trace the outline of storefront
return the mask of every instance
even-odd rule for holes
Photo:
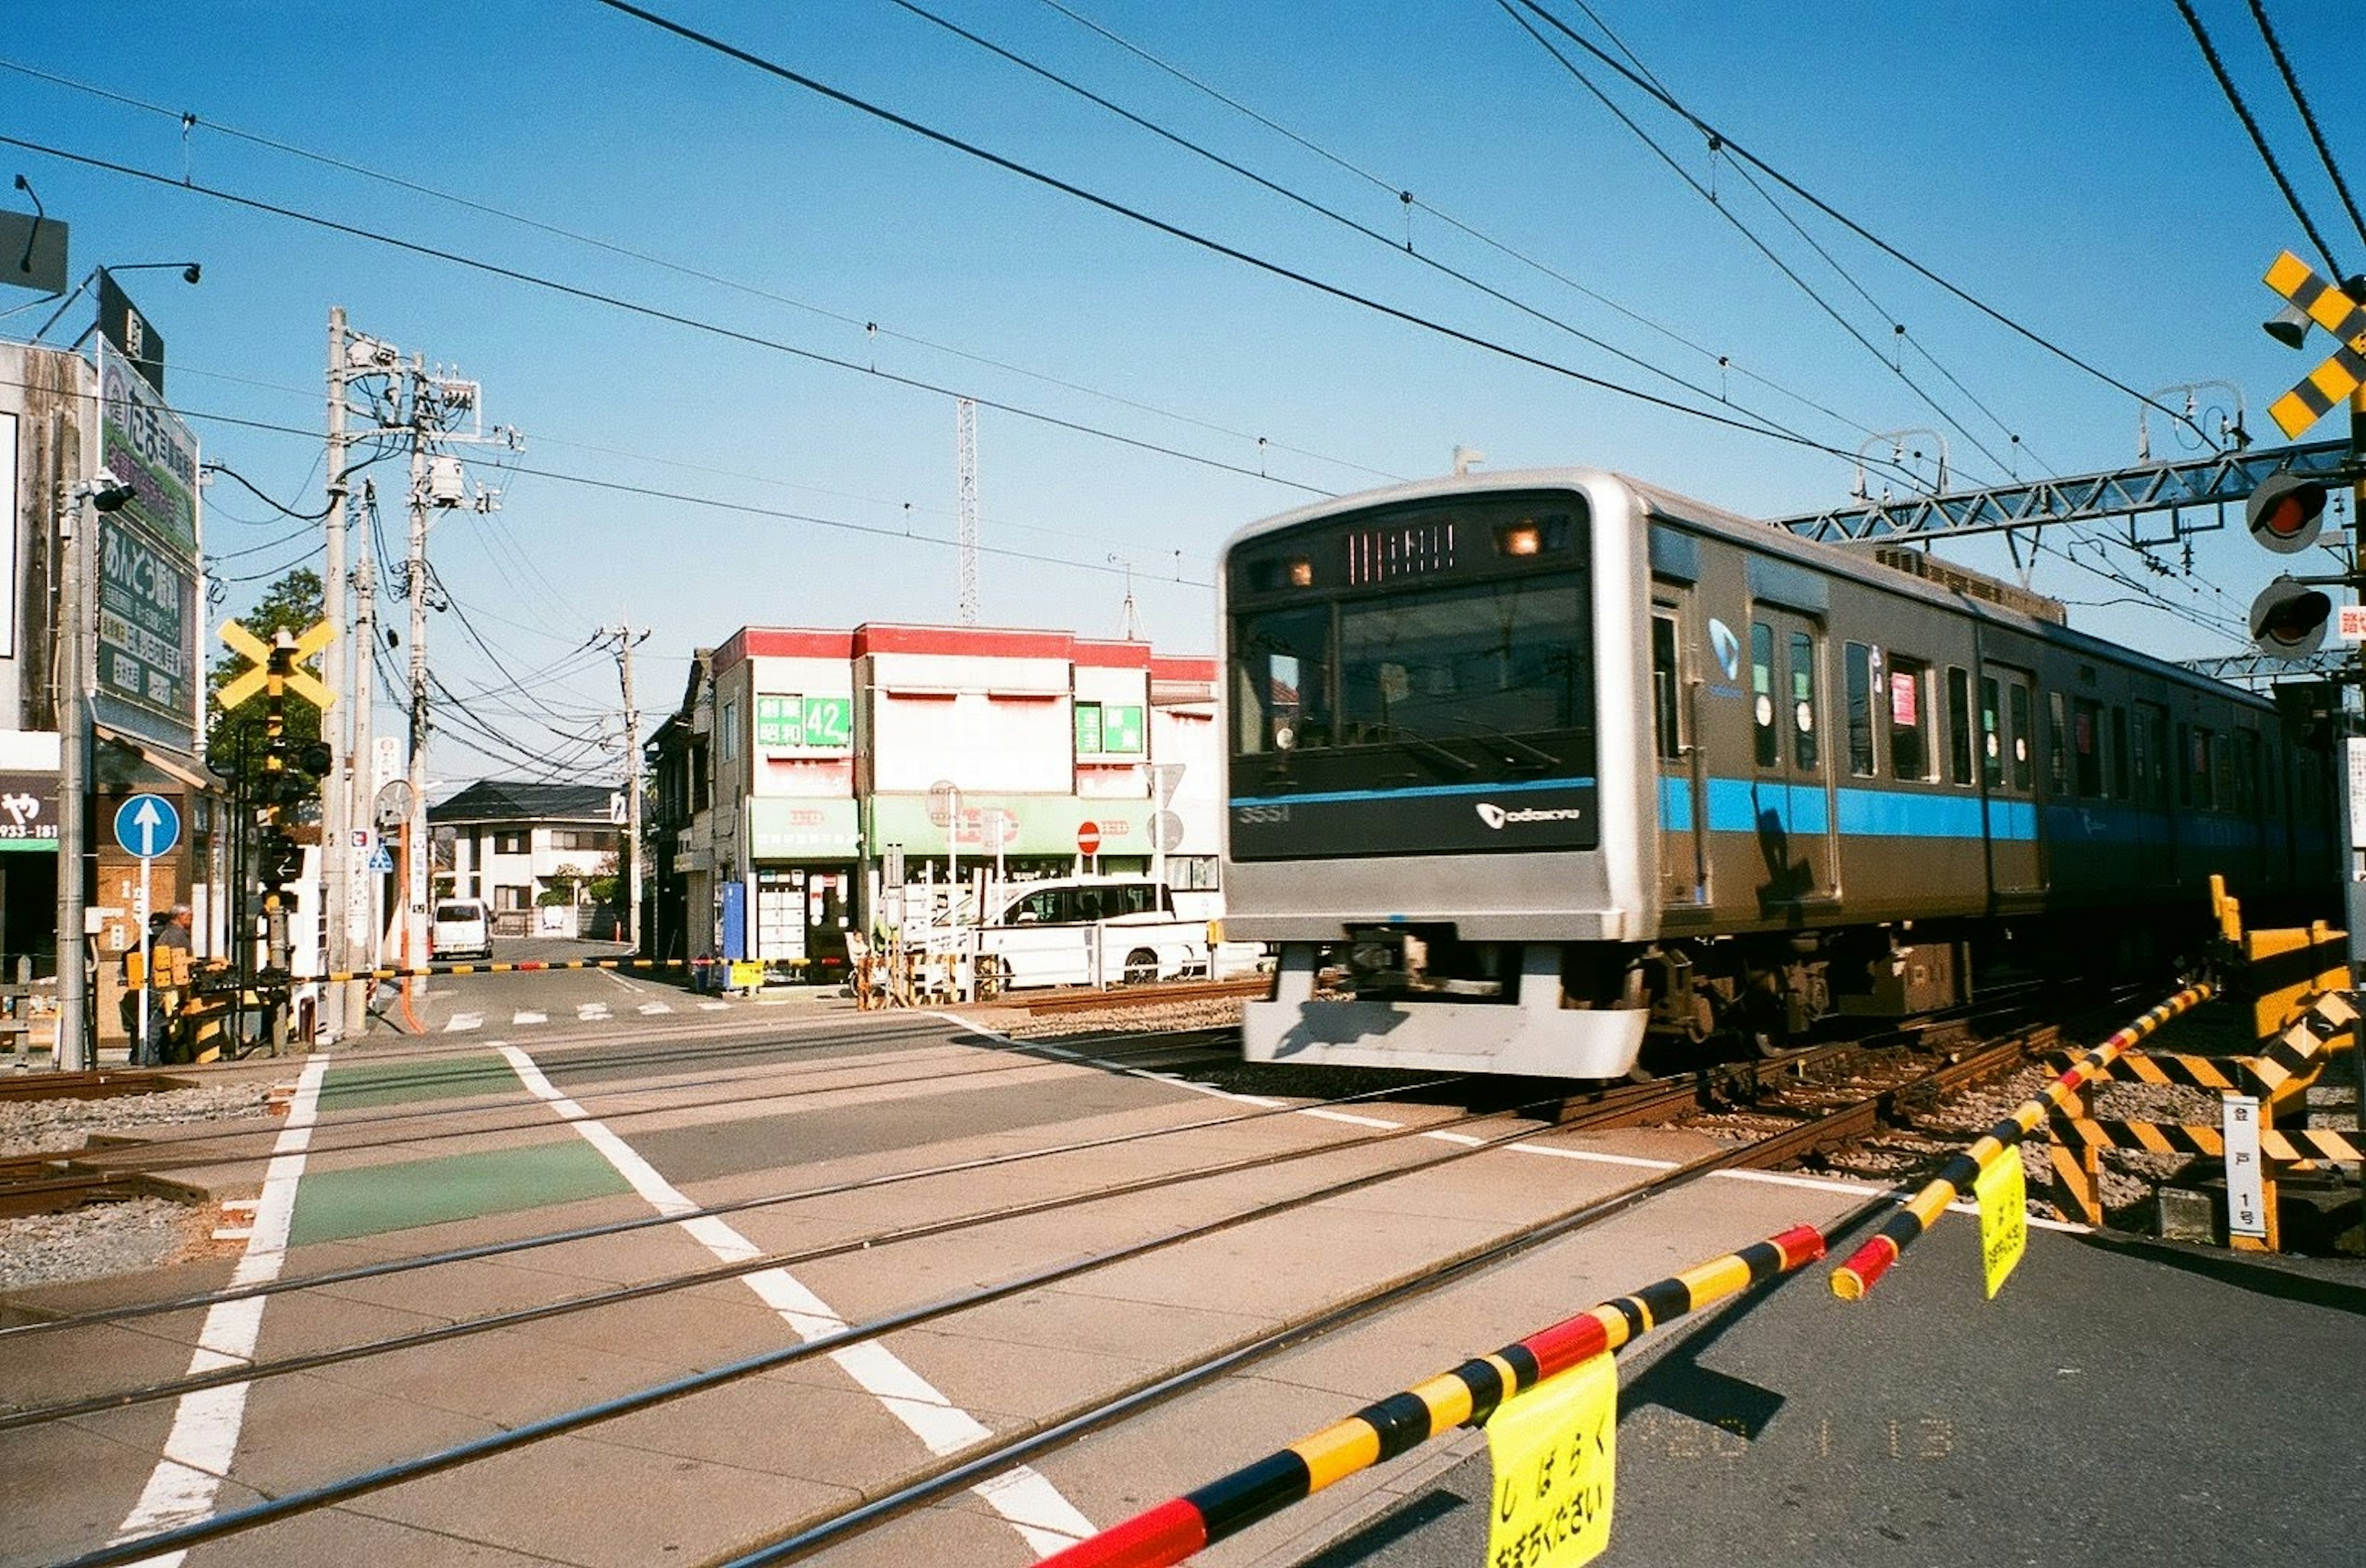
[[[847,956],[846,936],[856,919],[857,872],[862,845],[859,814],[853,799],[793,799],[749,797],[745,841],[750,864],[738,931],[730,931],[727,903],[722,955],[757,960],[782,978],[830,977],[842,973]]]

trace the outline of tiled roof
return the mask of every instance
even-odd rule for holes
[[[483,780],[429,807],[428,818],[434,824],[496,822],[546,822],[613,824],[611,803],[616,788],[604,784],[571,784]]]

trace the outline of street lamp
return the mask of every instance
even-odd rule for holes
[[[62,557],[60,592],[59,725],[61,735],[59,831],[59,917],[55,948],[59,1006],[54,1063],[61,1068],[95,1068],[95,1051],[86,1055],[87,977],[83,960],[85,917],[84,863],[89,852],[85,797],[90,732],[85,552],[87,531],[75,527],[84,503],[99,513],[117,512],[136,497],[135,489],[110,475],[78,481],[62,493],[57,515]]]
[[[186,283],[194,286],[201,282],[202,264],[192,261],[95,266],[62,301],[52,314],[33,335],[30,341],[37,344],[101,275],[132,270],[179,269]]]

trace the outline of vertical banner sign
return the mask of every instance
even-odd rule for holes
[[[2256,1096],[2225,1095],[2221,1101],[2227,1197],[2229,1235],[2265,1239],[2268,1231],[2259,1116],[2259,1101]]]
[[[104,342],[98,345],[101,409],[100,465],[109,476],[134,488],[134,499],[118,511],[98,514],[98,628],[96,708],[101,723],[184,753],[195,752],[198,446],[196,439],[128,360]]]
[[[1074,710],[1076,750],[1079,755],[1098,755],[1103,750],[1102,709],[1098,704],[1078,704]]]
[[[2346,739],[2347,786],[2349,804],[2350,848],[2366,850],[2366,738],[2351,737]]]
[[[1974,1183],[1980,1213],[1984,1279],[1986,1297],[1992,1300],[2026,1251],[2027,1209],[2025,1171],[2018,1148],[2009,1147],[1978,1172]]]
[[[21,586],[17,553],[20,531],[17,473],[18,415],[0,412],[0,581],[7,584],[6,602],[0,602],[0,657],[16,657],[17,602]]]
[[[1597,1556],[1608,1544],[1615,1483],[1617,1384],[1615,1357],[1604,1353],[1505,1402],[1485,1425],[1493,1475],[1487,1568],[1575,1568]]]
[[[797,748],[806,745],[803,719],[805,701],[800,695],[759,694],[755,698],[756,745],[766,750]]]

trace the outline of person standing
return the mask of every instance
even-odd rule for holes
[[[142,1065],[163,1065],[170,1046],[176,1037],[176,1027],[189,978],[192,952],[190,907],[177,902],[168,914],[158,917],[161,921],[151,940],[150,978],[152,988],[148,1039],[144,1043]]]

